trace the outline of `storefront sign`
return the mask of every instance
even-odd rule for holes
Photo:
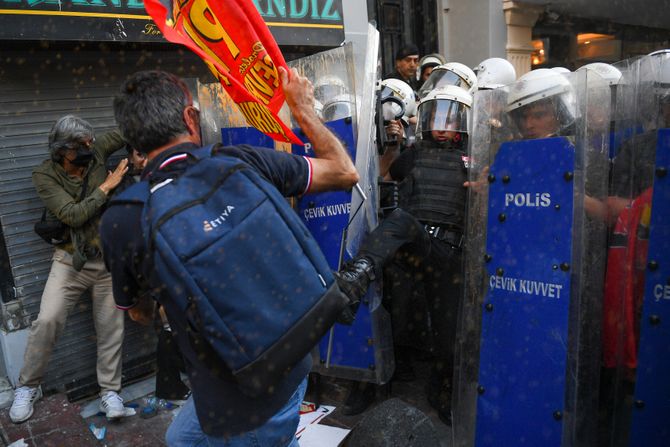
[[[0,39],[21,40],[75,40],[136,42],[141,41],[164,41],[160,31],[146,12],[142,0],[0,0]],[[344,31],[342,11],[342,0],[252,0],[280,46],[300,46],[331,47],[338,46],[344,39]]]

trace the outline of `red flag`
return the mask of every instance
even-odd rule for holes
[[[280,119],[277,114],[285,100],[277,67],[282,66],[288,70],[284,58],[268,28],[251,0],[188,0],[184,1],[162,0],[144,0],[145,8],[167,40],[184,45],[201,57],[223,86],[227,93],[238,106],[249,124],[278,141],[303,144]]]

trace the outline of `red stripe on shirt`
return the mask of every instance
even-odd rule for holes
[[[183,153],[185,154],[180,154],[172,156],[167,159],[162,163],[161,164],[158,169],[162,169],[167,166],[173,162],[183,160],[187,158],[189,154]]]
[[[135,303],[130,306],[122,306],[118,304],[116,304],[116,308],[122,310],[126,311],[133,308],[138,304],[136,303]]]
[[[305,189],[303,193],[304,194],[308,192],[312,184],[313,170],[311,159],[309,157],[303,156],[303,158],[307,161],[308,167],[308,175],[307,184]]]

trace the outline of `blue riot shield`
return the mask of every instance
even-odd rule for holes
[[[364,298],[355,320],[352,326],[335,325],[319,345],[317,357],[313,370],[325,375],[381,383],[388,381],[392,370],[392,350],[387,311],[381,306],[381,291],[377,285],[373,285]],[[361,212],[362,202],[355,202],[359,208],[352,210],[352,192],[337,192],[308,194],[298,199],[297,210],[320,245],[333,270],[339,270],[342,263],[350,258],[347,245],[351,219]],[[328,123],[329,128],[338,136],[348,149],[352,158],[356,160],[356,154],[350,117]],[[309,145],[304,146],[293,146],[293,153],[300,155],[310,155]]]
[[[669,126],[667,110],[670,97],[668,78],[670,74],[670,54],[657,54],[620,62],[625,83],[617,98],[617,110],[627,111],[629,119],[619,121],[619,129],[627,130],[633,126],[636,130],[621,146],[613,162],[610,190],[610,214],[614,217],[609,240],[606,279],[603,301],[603,351],[599,401],[601,418],[599,446],[653,446],[668,445],[670,434],[665,422],[670,416],[670,387],[662,377],[670,366],[665,356],[670,349],[670,332],[664,323],[670,317],[664,304],[669,297],[667,254],[670,232],[668,224],[668,190],[665,177],[670,159]]]
[[[455,446],[541,445],[546,446],[595,446],[597,423],[597,393],[599,372],[601,304],[605,262],[605,208],[608,174],[609,88],[585,72],[563,75],[547,72],[530,73],[508,88],[476,93],[470,153],[473,167],[470,177],[465,280],[466,290],[461,308],[457,344],[457,367],[453,402]]]
[[[574,147],[564,138],[545,139],[502,144],[490,171],[488,233],[486,251],[488,291],[483,304],[479,383],[478,391],[476,445],[519,445],[522,439],[530,445],[560,445],[565,389],[565,374],[567,365],[568,319],[571,296],[571,240],[573,217],[573,197]],[[528,421],[533,421],[533,429],[529,430]]]
[[[662,129],[658,131],[654,182],[651,203],[651,219],[649,225],[649,240],[641,318],[639,324],[640,333],[637,372],[633,402],[632,422],[629,442],[630,446],[660,447],[670,445],[670,428],[668,424],[670,417],[670,351],[670,180],[667,175],[670,165],[670,129]]]

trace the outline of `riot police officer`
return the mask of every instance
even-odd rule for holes
[[[384,177],[388,174],[389,167],[401,151],[413,144],[415,135],[411,121],[415,121],[416,109],[415,93],[408,84],[403,81],[393,78],[388,78],[380,82],[380,92],[381,111],[385,128],[386,136],[383,141],[380,160],[380,176]]]
[[[428,78],[423,84],[418,93],[418,98],[422,99],[430,92],[443,86],[450,85],[458,86],[472,94],[477,90],[477,77],[473,70],[461,63],[457,62],[450,62],[445,64],[435,67]]]
[[[521,139],[529,139],[546,138],[561,135],[569,135],[574,133],[574,124],[576,117],[576,99],[569,80],[563,76],[549,69],[537,69],[523,75],[510,89],[508,96],[507,110],[515,124],[520,135]]]
[[[432,53],[422,57],[419,62],[419,70],[418,75],[419,85],[422,85],[428,78],[432,72],[435,67],[446,63],[446,59],[441,55],[437,53]]]
[[[456,320],[462,287],[461,251],[465,220],[466,190],[463,183],[467,180],[467,132],[473,95],[459,87],[448,85],[429,93],[419,105],[415,145],[401,154],[391,167],[390,177],[401,182],[402,197],[407,197],[403,204],[380,223],[364,242],[357,256],[338,273],[340,284],[350,296],[363,296],[370,282],[381,274],[383,267],[393,262],[401,264],[404,269],[422,282],[428,304],[434,345],[433,349],[434,359],[427,389],[428,402],[436,408],[441,419],[450,424],[450,407]]]
[[[474,69],[477,79],[477,85],[479,90],[486,90],[499,88],[513,83],[516,79],[516,71],[514,67],[508,60],[500,58],[488,58],[481,62]]]

